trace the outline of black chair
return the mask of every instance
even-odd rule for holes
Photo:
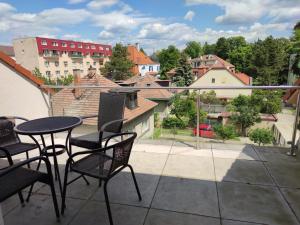
[[[15,120],[17,119],[25,121],[29,121],[27,119],[20,117],[0,117],[0,150],[4,150],[0,152],[0,158],[3,158],[8,157],[4,153],[4,151],[9,153],[10,157],[11,156],[17,155],[22,153],[26,153],[27,160],[28,158],[29,160],[29,151],[33,150],[37,148],[40,150],[40,147],[38,143],[22,143],[18,135],[14,132]],[[31,164],[27,164],[29,169]]]
[[[1,202],[12,196],[17,193],[20,194],[23,189],[32,185],[36,182],[41,182],[46,184],[50,186],[54,205],[56,216],[59,220],[59,211],[56,197],[51,169],[50,163],[48,159],[44,157],[35,157],[30,159],[14,164],[4,168],[0,169],[0,202]],[[46,173],[41,172],[23,167],[25,165],[27,165],[35,161],[44,161],[47,171]],[[5,150],[0,150],[1,153],[6,155],[10,164],[12,163],[12,159],[9,153]]]
[[[108,138],[106,142],[104,148],[74,153],[67,161],[65,172],[64,185],[63,189],[62,202],[62,212],[61,210],[62,216],[66,207],[65,200],[66,196],[67,186],[72,183],[78,179],[78,177],[68,182],[68,176],[69,170],[78,173],[82,176],[87,176],[95,178],[104,181],[104,192],[106,205],[110,223],[110,225],[113,225],[113,223],[107,190],[107,185],[110,179],[123,170],[124,168],[129,167],[131,172],[138,196],[139,200],[141,201],[141,196],[132,166],[128,164],[129,158],[131,153],[133,142],[136,137],[136,133],[122,133],[120,134],[116,134]],[[119,137],[122,141],[109,145],[110,140],[114,139]],[[76,161],[75,159],[78,156],[84,157]]]
[[[75,137],[72,137],[70,132],[69,145],[69,153],[72,154],[72,146],[75,146],[88,149],[94,149],[101,148],[102,142],[111,136],[117,133],[120,133],[123,125],[124,117],[125,101],[126,97],[124,94],[114,93],[110,93],[100,92],[100,98],[98,115],[86,116],[80,118],[85,119],[96,117],[98,117],[98,130],[97,132]]]

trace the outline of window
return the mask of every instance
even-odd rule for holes
[[[58,43],[56,42],[52,42],[52,46],[58,47],[56,46],[58,46]]]
[[[90,64],[90,62],[86,62],[86,65],[89,66]]]
[[[111,49],[107,47],[106,50],[109,51]]]
[[[49,67],[49,61],[45,61],[44,64],[46,67]]]
[[[61,53],[66,54],[67,54],[67,51],[64,51]]]
[[[146,69],[145,68],[145,66],[142,66],[142,70]]]
[[[142,133],[146,132],[147,131],[148,131],[150,126],[149,125],[149,119],[145,120],[147,121],[142,121]]]
[[[96,49],[95,45],[91,45],[91,49]]]
[[[82,48],[82,44],[78,44],[78,48]]]
[[[64,70],[64,75],[68,75],[68,70]]]
[[[56,75],[59,76],[60,75],[60,71],[56,71]]]
[[[67,45],[64,41],[62,44],[62,47],[67,47]]]
[[[72,61],[72,65],[75,66],[76,66],[76,62],[74,61]]]
[[[149,83],[147,83],[146,86],[149,87],[152,85]]]
[[[149,72],[152,71],[153,71],[153,66],[149,66]]]
[[[93,64],[95,67],[97,63],[95,62],[93,62]]]
[[[71,49],[72,48],[75,48],[75,44],[71,43],[73,44],[70,44]]]
[[[86,45],[85,48],[88,49],[90,48],[89,45]]]
[[[157,66],[157,71],[161,70],[160,69],[160,66]]]
[[[212,83],[215,83],[215,78],[212,78]]]
[[[41,46],[42,45],[46,46],[47,45],[47,41],[46,40],[42,40],[41,42]]]
[[[51,76],[51,72],[50,71],[46,71],[46,74],[49,78]]]
[[[59,62],[57,61],[55,61],[55,66],[58,67],[59,66]]]
[[[68,66],[68,62],[66,61],[64,61],[64,66],[67,67]]]
[[[101,47],[100,45],[99,50],[104,50],[102,46]]]

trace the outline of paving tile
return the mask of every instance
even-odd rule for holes
[[[185,146],[172,146],[172,148],[170,152],[170,154],[175,155],[191,156],[208,157],[212,157],[212,152],[210,148],[209,148],[206,149],[202,148],[198,150],[193,147]]]
[[[170,152],[171,146],[165,145],[157,145],[141,144],[134,144],[132,150],[135,151],[141,152],[156,153],[168,154]]]
[[[293,225],[298,223],[295,217],[282,197],[277,188],[269,186],[259,186],[236,183],[229,183],[223,182],[218,184],[220,206],[222,218],[229,219],[252,222],[267,224],[278,225]]]
[[[146,219],[145,225],[220,225],[220,219],[213,218],[209,217],[199,216],[181,213],[152,209],[151,209]]]
[[[128,172],[122,172],[117,175],[109,181],[108,188],[108,193],[111,203],[119,203],[137,206],[149,207],[154,195],[159,180],[159,176],[155,175],[135,173],[136,177],[142,197],[142,201],[138,201],[138,196],[134,184],[131,174]],[[97,192],[96,192],[92,198],[92,200],[100,201],[104,201],[103,188],[98,188]]]
[[[152,204],[152,208],[168,210],[190,213],[208,216],[219,217],[218,205],[216,187],[215,182],[209,181],[204,181],[192,179],[188,179],[167,177],[162,177],[160,181],[159,185]]]
[[[7,214],[12,210],[21,204],[19,199],[18,196],[19,195],[14,195],[2,202],[1,203],[2,211],[3,215],[6,215]]]
[[[300,219],[300,190],[298,189],[294,189],[282,188],[281,190],[283,193],[286,199],[290,205],[293,209],[299,219]]]
[[[251,145],[246,144],[244,145],[237,144],[221,143],[211,143],[211,147],[212,149],[229,150],[235,150],[239,151],[248,149],[252,149]]]
[[[35,224],[44,225],[49,225],[62,224],[60,225],[68,224],[83,204],[83,201],[80,200],[70,199],[67,200],[67,210],[64,217],[62,217],[59,223],[56,218],[52,200],[53,199],[46,195],[33,195],[29,203],[27,203],[25,207],[18,206],[17,208],[4,217],[5,225],[31,225]]]
[[[184,178],[198,179],[203,180],[209,180],[214,181],[215,179],[214,173],[213,162],[212,157],[200,157],[190,156],[174,155],[170,155],[167,161],[163,174],[165,176]]]
[[[257,154],[252,147],[245,147],[245,148],[239,149],[216,149],[214,148],[212,149],[213,153],[213,157],[218,158],[227,158],[235,159],[254,160],[260,160],[259,156]]]
[[[196,142],[186,142],[174,141],[173,145],[171,146],[175,147],[173,146],[182,147],[190,147],[196,149]],[[199,149],[211,149],[211,143],[208,142],[204,142],[200,140],[199,143]]]
[[[274,178],[276,183],[281,187],[300,188],[300,178],[299,180],[300,174],[300,164],[296,163],[292,163],[286,162],[282,161],[284,162],[278,163],[266,162],[265,164]]]
[[[242,222],[240,221],[226,220],[222,220],[222,225],[263,225],[265,224],[257,223]]]
[[[287,162],[292,163],[299,163],[300,165],[300,158],[299,153],[296,157],[292,156],[289,156],[287,153],[291,150],[288,148],[270,147],[265,147],[253,146],[258,154],[262,161],[265,161],[275,163]]]
[[[272,180],[262,162],[258,161],[244,160],[229,159],[219,158],[215,158],[214,161],[216,176],[217,181],[221,182],[222,181],[228,181],[255,184],[274,185]]]
[[[88,225],[103,224],[108,225],[109,223],[106,206],[105,203],[96,202],[91,200],[77,215],[74,220],[69,225]],[[121,205],[115,204],[111,204],[111,209],[114,225],[139,225],[143,224],[143,222],[147,213],[147,208],[143,208]]]

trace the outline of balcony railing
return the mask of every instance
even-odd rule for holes
[[[195,91],[199,93],[204,90],[206,91],[209,90],[254,90],[258,89],[263,90],[283,90],[300,89],[300,86],[242,86],[244,87],[238,86],[207,86],[185,87],[139,87],[125,86],[127,87],[122,86],[117,89],[124,90],[166,90],[175,93],[179,91]],[[99,89],[104,90],[115,89],[115,86],[100,86],[82,85],[76,86],[72,85],[68,86],[56,85],[43,85],[42,87],[47,89],[54,89],[58,90],[63,89]],[[294,118],[292,138],[290,145],[291,145],[290,152],[291,155],[295,155],[296,147],[297,149],[296,141],[297,125],[299,121],[299,117],[297,116],[300,112],[300,91],[299,91],[297,100],[295,118]],[[200,101],[200,97],[201,96],[197,95],[196,103],[197,113],[197,127],[199,127],[200,111],[202,104]],[[197,129],[197,134],[194,138],[196,143],[196,148],[198,149],[200,145],[199,129]],[[53,115],[51,104],[50,104],[49,113],[51,115]],[[51,94],[49,90],[49,102],[51,103]]]
[[[83,55],[75,54],[70,54],[70,57],[73,58],[79,58],[79,59],[83,58]]]
[[[43,57],[46,58],[58,58],[59,56],[59,54],[55,54],[51,53],[53,54],[43,54]]]

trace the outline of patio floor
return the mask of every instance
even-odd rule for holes
[[[203,144],[201,150],[197,150],[185,144],[169,141],[165,141],[164,145],[157,143],[135,143],[130,162],[135,171],[142,195],[143,200],[139,203],[130,174],[125,171],[113,178],[108,188],[115,225],[246,225],[257,224],[280,225],[293,225],[300,224],[300,158],[285,155],[287,149],[264,147],[255,147],[251,145]],[[60,223],[56,222],[54,211],[48,187],[40,184],[36,185],[30,202],[21,208],[17,197],[15,196],[2,203],[5,225],[48,225],[59,224],[82,225],[109,224],[104,200],[103,189],[98,187],[97,181],[89,179],[91,183],[88,187],[81,179],[69,186],[66,213],[61,219]],[[61,171],[64,171],[64,157],[60,156]],[[56,189],[59,202],[60,202],[58,185]]]

